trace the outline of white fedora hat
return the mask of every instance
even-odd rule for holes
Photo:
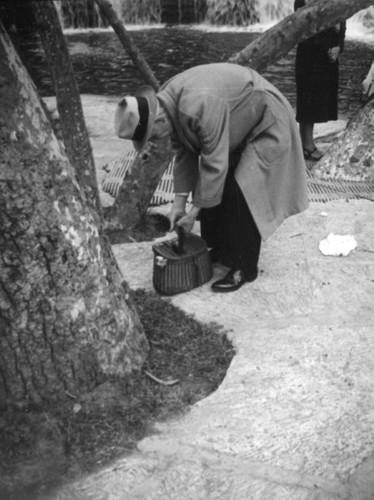
[[[117,106],[114,119],[115,131],[117,136],[124,139],[129,139],[133,141],[134,148],[138,151],[142,150],[151,135],[154,125],[157,109],[157,99],[155,91],[149,86],[143,86],[137,90],[133,96],[126,96],[121,99]]]

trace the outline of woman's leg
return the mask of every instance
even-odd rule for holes
[[[312,151],[316,148],[314,141],[313,132],[314,134],[314,123],[304,123],[304,122],[299,124],[299,127],[300,135],[303,147],[305,149],[308,151]]]
[[[299,130],[302,143],[303,147],[304,155],[305,160],[313,161],[317,161],[321,159],[323,155],[323,153],[317,149],[314,140],[314,123],[307,123],[301,122],[299,126]]]

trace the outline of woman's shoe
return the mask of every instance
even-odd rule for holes
[[[304,159],[307,161],[318,161],[325,155],[315,147],[312,151],[311,149],[311,151],[306,148],[303,149]]]

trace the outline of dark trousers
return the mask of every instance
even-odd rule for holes
[[[216,252],[223,256],[222,262],[232,268],[241,269],[247,277],[253,276],[257,269],[261,244],[261,237],[241,190],[236,181],[234,175],[234,169],[230,169],[225,183],[222,201],[217,207],[200,210],[201,235],[209,247],[213,248]]]

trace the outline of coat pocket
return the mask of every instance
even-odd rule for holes
[[[273,121],[268,120],[268,126],[260,131],[253,140],[253,145],[258,156],[263,163],[269,166],[283,158],[290,146],[290,137],[289,124],[283,120],[277,119],[273,113],[269,111],[273,117]]]

